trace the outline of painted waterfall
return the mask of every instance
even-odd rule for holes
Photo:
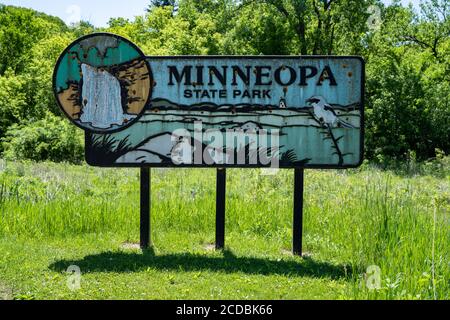
[[[86,64],[82,64],[81,68],[83,73],[82,100],[83,108],[80,118],[81,122],[90,124],[93,127],[102,129],[111,127],[113,125],[122,125],[124,121],[128,121],[131,117],[124,114],[121,101],[121,87],[119,81],[112,75],[108,72],[103,70],[99,70]]]
[[[78,40],[68,47],[61,56],[55,69],[54,86],[57,100],[61,108],[71,121],[81,128],[99,133],[106,133],[119,130],[132,124],[142,113],[149,100],[152,82],[150,67],[141,51],[127,40],[117,36],[93,34]]]

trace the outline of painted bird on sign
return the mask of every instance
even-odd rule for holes
[[[320,123],[325,125],[328,127],[336,127],[334,126],[349,128],[354,128],[352,125],[340,119],[335,111],[331,105],[327,103],[324,97],[320,96],[314,96],[307,100],[308,104],[310,102],[313,107],[313,112],[315,117]]]

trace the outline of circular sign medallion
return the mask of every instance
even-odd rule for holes
[[[53,77],[53,89],[59,106],[69,119],[77,126],[87,131],[95,133],[111,133],[122,130],[137,121],[144,112],[150,101],[153,81],[150,66],[143,52],[135,45],[126,39],[119,36],[105,33],[97,33],[78,39],[63,52],[57,62]]]

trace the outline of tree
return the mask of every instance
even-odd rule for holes
[[[277,13],[287,21],[297,37],[299,47],[298,52],[303,55],[312,54],[331,54],[336,53],[338,44],[343,44],[345,40],[353,41],[352,45],[358,46],[361,35],[367,31],[367,20],[369,16],[368,9],[376,1],[336,0],[244,0],[243,6],[256,3],[269,5],[276,9]]]
[[[49,35],[66,31],[67,27],[60,19],[41,14],[29,9],[19,8],[11,6],[2,6],[0,9],[0,76],[9,68],[18,73],[22,72],[30,58],[29,51],[32,46]]]
[[[76,24],[71,26],[71,31],[75,38],[78,38],[88,34],[96,32],[97,30],[94,25],[87,21],[80,21],[80,22]]]
[[[148,12],[152,11],[153,8],[163,7],[170,6],[174,7],[176,2],[176,0],[151,0],[151,3],[147,9]]]
[[[288,55],[297,51],[298,46],[298,42],[295,34],[283,17],[279,16],[273,7],[269,5],[251,4],[240,8],[237,15],[233,19],[233,24],[228,30],[224,36],[224,43],[223,52],[227,54],[235,54],[244,55],[248,54],[257,55],[261,54],[270,55],[278,54],[283,55]]]
[[[445,19],[433,22],[434,26],[430,28],[430,20],[426,18],[423,11],[419,14],[415,13],[412,8],[404,8],[397,3],[385,9],[383,23],[380,30],[371,38],[367,52],[367,130],[366,140],[367,154],[369,158],[383,158],[387,157],[404,158],[411,152],[415,153],[419,159],[427,159],[435,156],[437,148],[449,153],[450,147],[450,85],[448,79],[448,64],[443,57],[448,57],[450,40],[450,34],[446,35],[436,30],[442,30]],[[411,35],[420,42],[412,41],[404,35]],[[433,50],[436,39],[438,44]]]
[[[421,13],[418,19],[418,23],[412,24],[401,33],[402,38],[410,44],[416,45],[425,50],[429,50],[432,54],[439,62],[443,62],[446,55],[448,58],[448,46],[444,45],[447,43],[450,36],[450,2],[446,0],[432,0],[429,2],[425,2],[421,3]]]

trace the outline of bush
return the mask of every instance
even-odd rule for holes
[[[22,160],[26,159],[36,161],[50,160],[57,162],[62,162],[79,163],[83,161],[83,136],[82,131],[78,129],[67,121],[48,113],[45,118],[25,125],[20,125],[16,124],[11,126],[2,140],[2,145],[4,149],[3,158],[10,160]]]

